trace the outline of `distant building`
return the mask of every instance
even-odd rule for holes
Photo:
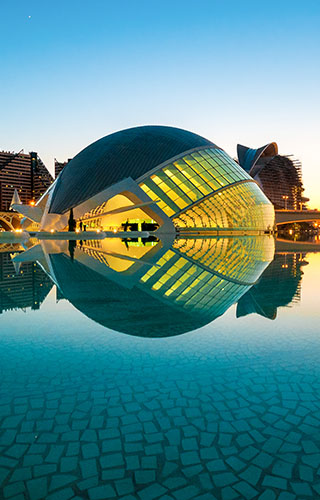
[[[237,303],[237,317],[241,317],[250,314],[255,313],[273,320],[277,317],[277,308],[289,306],[301,301],[301,284],[303,273],[302,267],[308,264],[304,259],[305,254],[299,254],[293,253],[291,254],[276,254],[272,262],[260,277],[257,283],[244,294]]]
[[[238,157],[238,161],[242,168],[256,180],[266,195],[273,204],[276,209],[301,210],[306,208],[305,203],[309,200],[303,196],[304,187],[302,183],[301,162],[291,156],[278,155],[278,145],[273,142],[257,149],[252,149],[242,145],[238,144],[237,149]]]
[[[28,154],[22,152],[16,153],[0,151],[0,211],[8,211],[13,197],[14,191],[16,189],[23,204],[28,204],[32,201],[36,201],[47,189],[53,183],[53,178],[35,151]]]
[[[59,162],[59,161],[55,159],[54,161],[55,171],[55,180],[64,168],[71,160],[71,159],[66,160],[68,161],[63,162]]]
[[[53,283],[43,270],[35,262],[23,263],[18,273],[16,273],[10,254],[6,252],[4,253],[0,252],[0,314],[7,310],[24,309],[28,308],[35,309],[39,309],[41,304],[45,299],[52,287]]]

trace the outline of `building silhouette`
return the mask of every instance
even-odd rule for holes
[[[257,284],[248,290],[239,300],[237,306],[237,317],[245,316],[249,314],[256,313],[269,319],[275,319],[277,316],[277,311],[278,307],[285,307],[300,301],[301,297],[301,284],[303,273],[302,267],[308,263],[304,260],[305,254],[292,253],[290,254],[276,254],[274,259],[261,276]]]
[[[27,204],[40,198],[51,184],[53,182],[53,178],[39,157],[36,152],[26,153],[21,152],[16,153],[0,151],[0,211],[8,211],[12,200],[15,189],[16,189],[23,204]]]
[[[17,273],[12,261],[9,252],[0,252],[0,314],[5,311],[30,308],[35,310],[40,308],[40,306],[47,296],[53,286],[53,282],[37,264],[33,262],[21,264],[20,268]]]
[[[56,158],[54,161],[55,175],[55,179],[57,178],[64,168],[71,160],[72,159],[68,159],[68,160],[64,162],[59,162]]]
[[[306,208],[305,203],[309,200],[302,195],[304,190],[302,181],[301,164],[299,160],[295,159],[292,155],[286,156],[278,154],[278,146],[274,141],[262,147],[255,149],[249,148],[239,144],[237,145],[238,161],[242,168],[252,176],[258,183],[268,198],[273,204],[276,209],[301,210]]]

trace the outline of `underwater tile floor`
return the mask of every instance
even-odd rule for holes
[[[319,361],[320,343],[311,333],[302,337],[289,332],[257,335],[247,334],[221,330],[225,320],[220,318],[215,324],[177,338],[156,340],[132,338],[103,329],[68,338],[68,324],[63,335],[60,330],[52,336],[31,333],[20,335],[1,334],[0,472],[1,498],[13,500],[102,500],[112,498],[150,500],[275,499],[285,500],[320,497],[320,370]]]

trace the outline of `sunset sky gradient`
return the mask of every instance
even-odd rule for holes
[[[320,162],[319,158],[320,114],[320,0],[241,1],[237,0],[76,0],[12,0],[1,2],[0,58],[1,62],[0,95],[1,110],[0,133],[0,150],[36,150],[52,172],[54,156],[61,161],[73,156],[91,142],[116,130],[144,124],[170,125],[188,129],[210,139],[235,157],[237,142],[252,147],[259,147],[271,141],[278,142],[280,154],[293,154],[302,161],[306,195],[311,198],[310,207],[320,207]]]

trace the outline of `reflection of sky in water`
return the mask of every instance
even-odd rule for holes
[[[0,316],[1,334],[0,477],[4,479],[3,496],[9,498],[21,493],[21,499],[62,498],[135,498],[148,500],[154,498],[192,499],[197,498],[258,498],[264,491],[267,499],[317,497],[320,493],[317,471],[320,465],[319,406],[319,316],[318,285],[320,278],[320,254],[309,254],[304,258],[309,264],[302,267],[301,298],[287,307],[280,307],[274,322],[256,313],[236,318],[236,305],[231,306],[226,313],[200,329],[180,336],[159,339],[134,337],[117,333],[90,320],[64,299],[56,303],[56,292],[53,288],[39,311],[7,311]],[[292,496],[280,495],[287,490]]]

